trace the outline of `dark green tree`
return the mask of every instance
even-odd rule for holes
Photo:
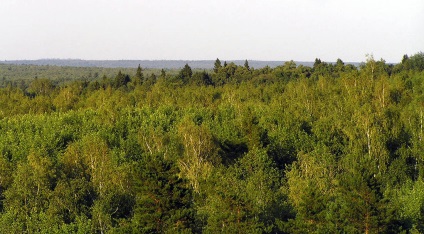
[[[193,74],[191,67],[190,67],[187,63],[179,73],[178,76],[179,80],[180,79],[184,82],[182,83],[187,83],[192,76]]]
[[[115,88],[123,87],[127,85],[128,82],[130,82],[130,78],[129,75],[124,74],[120,71],[119,71],[115,78]]]
[[[336,66],[344,66],[344,63],[339,57],[336,62]]]
[[[212,79],[209,74],[205,71],[201,72],[195,72],[193,75],[190,83],[197,85],[212,85]]]
[[[221,62],[218,58],[217,58],[214,64],[214,70],[213,68],[214,73],[218,73],[218,72],[221,68],[222,67]]]
[[[234,164],[228,168],[222,167],[217,169],[211,177],[209,187],[207,188],[206,203],[199,209],[201,215],[205,215],[207,224],[205,228],[206,232],[217,233],[275,233],[280,231],[277,223],[284,223],[291,216],[290,209],[287,205],[286,201],[286,197],[281,191],[281,181],[279,178],[278,172],[274,167],[273,163],[267,155],[264,150],[253,149]]]
[[[315,68],[322,63],[321,59],[317,58],[316,57],[313,67]]]
[[[161,73],[160,76],[161,78],[165,78],[166,77],[166,73],[164,69],[161,69]]]
[[[244,67],[248,70],[250,70],[249,64],[247,58],[244,63]]]
[[[140,65],[138,65],[138,66],[135,77],[134,82],[135,85],[140,85],[142,84],[144,80],[144,76],[142,72],[142,69]]]
[[[144,85],[147,85],[145,86],[149,87],[155,84],[157,80],[157,78],[155,74],[153,73],[145,80]]]
[[[404,64],[408,61],[409,58],[407,54],[405,54],[402,59],[401,63]]]
[[[338,58],[334,67],[335,68],[335,72],[333,72],[337,74],[333,74],[333,78],[334,76],[338,76],[341,75],[336,73],[341,72],[345,70],[345,65],[343,61],[339,58]]]
[[[190,233],[194,231],[194,212],[192,200],[192,191],[188,189],[187,182],[177,176],[179,170],[172,161],[163,160],[163,156],[156,155],[146,157],[146,160],[139,164],[135,176],[137,176],[136,193],[136,203],[134,215],[132,219],[133,233],[166,233],[170,232],[177,233]]]
[[[423,71],[424,69],[424,54],[423,52],[419,52],[410,57],[409,60],[413,69],[417,71]]]

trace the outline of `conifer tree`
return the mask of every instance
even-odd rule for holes
[[[166,76],[166,73],[164,69],[161,69],[161,73],[160,77],[163,78],[167,77]]]
[[[115,78],[115,87],[118,88],[124,86],[126,86],[129,81],[130,83],[130,78],[129,76],[124,74],[123,74],[120,70]]]
[[[214,64],[214,69],[213,69],[215,73],[218,73],[219,69],[221,69],[222,65],[221,66],[221,61],[217,58]]]
[[[250,70],[249,64],[247,58],[244,63],[244,67],[248,70]]]
[[[187,64],[186,64],[183,69],[179,72],[178,78],[182,80],[184,82],[182,83],[187,83],[190,78],[192,77],[193,73],[191,67]]]
[[[322,63],[321,59],[317,58],[316,58],[314,63],[313,68],[315,68]]]
[[[141,85],[142,84],[144,80],[144,76],[142,72],[142,69],[140,65],[138,65],[137,71],[135,77],[134,83],[137,85]]]

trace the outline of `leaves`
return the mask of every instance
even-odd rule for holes
[[[5,78],[0,89],[0,225],[5,233],[132,233],[198,233],[203,232],[222,233],[376,233],[423,232],[422,176],[424,172],[423,149],[423,88],[424,74],[419,68],[420,59],[419,55],[404,58],[403,64],[391,65],[371,57],[359,68],[339,60],[334,64],[316,60],[313,67],[298,66],[293,60],[274,68],[254,69],[247,63],[243,67],[231,62],[221,65],[217,58],[214,72],[193,70],[187,65],[180,70],[165,71],[137,69],[108,70],[101,79],[101,70],[63,68],[60,72],[99,73],[71,82],[54,81],[41,78],[33,81],[9,82]],[[15,67],[11,70],[34,69],[30,67]]]

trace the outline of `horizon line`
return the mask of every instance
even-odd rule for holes
[[[217,59],[160,59],[92,59],[70,58],[38,58],[36,59],[6,59],[0,60],[0,62],[2,61],[6,62],[15,61],[35,61],[48,60],[67,61],[65,60],[72,61],[214,61]],[[289,61],[298,62],[308,63],[312,62],[313,63],[315,59],[310,61],[306,60],[295,60],[291,59],[287,60],[274,60],[252,59],[222,59],[218,58],[221,62],[228,61],[243,61],[248,60],[246,61],[268,62],[291,62]],[[345,63],[361,63],[365,61],[346,61],[342,59],[341,60]],[[333,61],[329,61],[323,60],[317,57],[316,59],[320,59],[323,62],[335,63],[337,60]],[[400,62],[387,62],[385,63],[389,63],[393,64],[398,63]]]

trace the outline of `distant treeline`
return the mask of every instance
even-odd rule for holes
[[[186,65],[195,71],[201,71],[210,72],[217,67],[216,61],[206,60],[196,61],[174,60],[159,60],[155,61],[143,60],[102,60],[42,59],[40,60],[22,60],[6,61],[0,62],[0,87],[4,87],[10,84],[13,86],[18,86],[24,89],[33,79],[44,78],[51,80],[56,85],[60,85],[75,80],[79,80],[92,81],[107,77],[114,77],[119,72],[126,74],[135,74],[137,65],[143,68],[142,73],[148,76],[154,74],[156,77],[164,71],[169,75],[175,75]],[[243,67],[247,61],[250,71],[256,70],[256,73],[262,70],[277,69],[290,64],[302,68],[306,68],[306,72],[310,72],[315,65],[322,60],[318,59],[314,62],[298,62],[290,61],[286,62],[274,61],[255,61],[241,60],[225,62],[221,65],[230,64],[230,70],[236,67]],[[342,63],[345,65],[359,67],[361,63]],[[333,67],[339,62],[331,63],[324,63],[322,63]]]
[[[181,69],[186,64],[187,64],[194,69],[212,69],[214,61],[212,60],[89,60],[67,59],[41,59],[37,60],[16,60],[0,61],[0,64],[27,65],[48,66],[46,65],[55,66],[87,67],[121,68],[133,68],[139,65],[148,69]],[[273,68],[282,64],[284,64],[284,61],[268,61],[248,60],[251,67],[258,68],[262,68],[266,66]],[[307,66],[313,66],[313,62],[296,62],[296,64]],[[237,65],[243,65],[245,60],[234,60],[229,62],[233,62]],[[350,63],[348,64],[359,65],[359,63]]]
[[[126,74],[135,74],[138,65],[132,68],[115,68],[93,67],[77,67],[42,65],[43,66],[33,65],[23,65],[1,64],[0,62],[0,87],[5,87],[9,84],[16,86],[25,87],[35,79],[49,79],[54,85],[62,85],[76,80],[91,81],[102,79],[104,77],[113,77],[117,75],[119,71],[120,71]],[[160,69],[143,69],[143,74],[154,74],[159,75],[161,71]],[[179,70],[173,69],[164,69],[169,74],[177,74]]]

